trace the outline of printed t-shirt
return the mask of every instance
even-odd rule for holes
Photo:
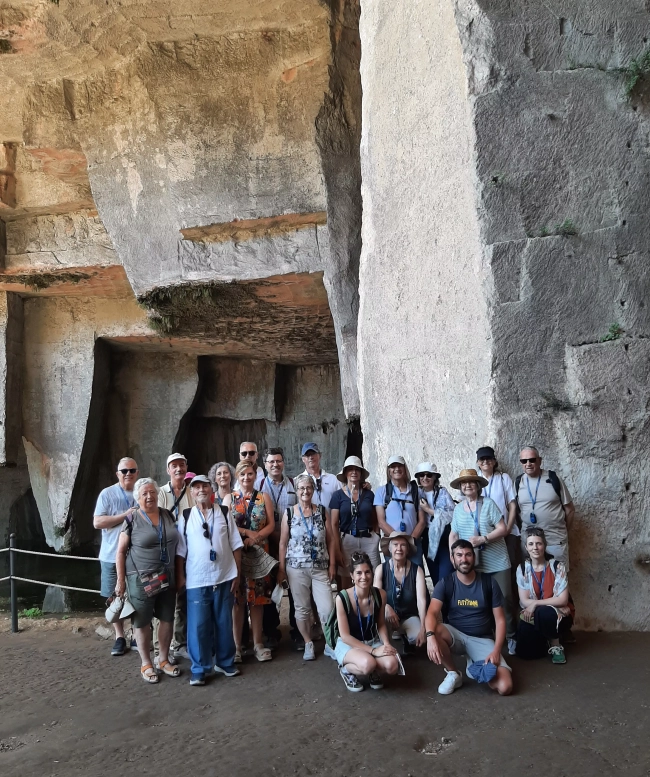
[[[464,585],[458,578],[455,571],[448,576],[453,578],[453,594],[448,604],[449,608],[447,622],[461,632],[469,636],[482,637],[493,637],[494,629],[493,614],[492,609],[496,607],[503,607],[503,595],[496,581],[490,577],[492,589],[492,605],[484,601],[481,579],[481,573],[476,573],[475,579],[471,585]],[[445,582],[447,578],[443,578],[435,585],[432,597],[444,603],[445,599]]]

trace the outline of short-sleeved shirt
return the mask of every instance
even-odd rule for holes
[[[466,501],[461,502],[455,507],[451,525],[451,531],[457,533],[459,538],[467,540],[473,536],[484,536],[491,532],[503,518],[496,504],[489,497],[479,497],[477,505],[482,506],[478,517],[479,529],[477,533],[474,519],[470,513],[465,510]],[[480,550],[478,571],[490,573],[501,571],[510,568],[510,560],[504,538],[501,537],[489,543],[486,547]]]
[[[230,581],[237,577],[237,566],[233,552],[243,547],[243,542],[231,513],[226,519],[218,506],[212,508],[205,520],[202,512],[195,506],[188,515],[186,527],[183,514],[178,523],[179,540],[176,554],[186,559],[186,589],[192,589],[218,585],[224,582]],[[208,524],[211,535],[210,540],[204,536],[203,522]],[[216,560],[212,561],[209,556],[211,547],[216,552]]]
[[[175,509],[172,509],[176,503],[176,496],[170,481],[159,489],[158,498],[158,506],[165,508],[172,513],[174,520],[178,522],[178,518],[182,515],[183,510],[191,508],[195,505],[194,499],[191,493],[189,483],[187,483],[185,490]]]
[[[262,492],[270,495],[273,507],[276,524],[276,529],[278,529],[281,518],[286,512],[287,507],[294,506],[297,502],[297,497],[292,481],[285,476],[281,484],[274,483],[269,476],[266,476],[261,487]]]
[[[160,520],[164,523],[164,530],[162,540],[162,546],[165,547],[165,537],[169,563],[165,564],[161,561],[161,543],[158,527],[154,527],[141,510],[135,511],[129,521],[125,520],[120,531],[130,534],[130,547],[126,557],[126,573],[130,575],[135,574],[144,575],[155,572],[164,567],[171,571],[173,578],[174,562],[179,537],[175,522],[171,514],[167,509],[159,509]]]
[[[411,484],[409,483],[405,492],[400,491],[396,486],[393,486],[392,498],[386,508],[386,522],[396,531],[402,531],[400,524],[403,522],[407,533],[412,534],[418,522],[418,509],[419,505],[414,504],[411,493]],[[383,485],[378,488],[375,494],[374,505],[384,507],[387,486]]]
[[[490,578],[492,589],[492,601],[491,605],[484,600],[481,573],[477,573],[475,579],[471,585],[464,585],[458,578],[455,571],[448,576],[453,581],[452,588],[453,593],[448,603],[447,623],[468,636],[483,637],[493,637],[494,629],[492,608],[504,606],[503,596],[498,584],[494,579]],[[445,603],[445,590],[447,578],[442,578],[435,586],[431,597]]]
[[[98,498],[94,513],[97,516],[110,516],[123,514],[130,508],[137,506],[133,496],[133,492],[124,490],[119,483],[117,483],[101,491]],[[99,560],[104,562],[115,563],[120,533],[123,525],[119,524],[114,527],[101,530],[102,535]]]
[[[350,533],[353,527],[353,520],[351,502],[350,496],[346,486],[333,494],[330,503],[330,511],[334,509],[339,510],[339,529],[341,533]],[[368,489],[360,489],[358,501],[356,503],[358,514],[356,521],[356,527],[357,531],[372,531],[374,520],[374,493]]]
[[[311,476],[315,486],[313,498],[314,503],[322,505],[326,508],[329,509],[332,496],[341,488],[341,484],[338,480],[335,475],[326,472],[322,469],[319,477]],[[305,470],[302,474],[310,474]]]
[[[488,480],[488,485],[483,488],[483,495],[488,497],[494,501],[499,509],[506,523],[508,520],[508,505],[516,499],[513,481],[507,473],[495,472]],[[516,536],[520,536],[520,530],[515,522],[510,533]]]
[[[549,477],[548,471],[542,470],[539,478],[529,479],[525,473],[522,477],[519,485],[518,498],[521,512],[522,528],[524,537],[527,529],[533,526],[544,529],[548,545],[559,545],[567,542],[568,538],[565,513],[563,506],[572,502],[572,498],[564,482],[559,478],[561,489],[561,499],[554,489]],[[531,511],[536,516],[536,523],[532,524],[530,520]],[[534,510],[529,492],[529,487],[533,498],[536,497]],[[539,482],[539,489],[536,495],[536,489]]]

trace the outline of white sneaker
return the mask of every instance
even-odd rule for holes
[[[181,646],[173,650],[175,658],[179,657],[190,660],[190,657],[186,647]]]
[[[447,671],[445,668],[446,677],[438,688],[438,692],[443,695],[448,695],[454,692],[456,689],[461,687],[463,683],[462,675],[455,671]]]
[[[517,643],[515,639],[510,638],[509,640],[508,638],[508,649],[509,655],[516,655],[516,649]]]
[[[324,655],[334,660],[336,660],[336,655],[334,650],[327,644],[326,643],[324,650]]]
[[[304,649],[303,660],[308,661],[315,660],[314,646],[313,642],[307,642]]]

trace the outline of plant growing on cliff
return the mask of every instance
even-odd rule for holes
[[[554,234],[560,236],[566,237],[576,235],[579,233],[577,228],[571,219],[566,219],[561,223],[555,225],[554,230]]]
[[[602,337],[600,343],[618,340],[626,331],[617,323],[612,323],[609,327],[607,334]]]
[[[635,59],[633,59],[623,71],[625,78],[625,95],[629,98],[639,83],[647,77],[650,73],[650,48],[641,55]]]

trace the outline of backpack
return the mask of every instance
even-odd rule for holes
[[[410,484],[410,492],[411,500],[415,508],[417,514],[419,507],[419,487],[416,481],[412,480]],[[384,502],[384,508],[385,510],[393,499],[394,488],[393,483],[389,481],[386,485],[386,488]],[[400,501],[406,501],[408,504],[408,500],[397,500]]]
[[[557,568],[558,560],[553,557],[548,560],[555,579],[557,575]],[[523,576],[525,574],[525,567],[526,561],[531,559],[524,558],[520,564],[520,568]],[[575,604],[571,594],[569,590],[568,602],[575,610]]]
[[[442,609],[442,615],[444,624],[448,622],[449,606],[455,592],[456,578],[456,573],[452,572],[444,578],[444,597]],[[493,617],[492,578],[488,573],[483,573],[477,572],[480,576],[483,596],[485,604],[489,606],[493,629],[495,628],[494,615]]]
[[[327,645],[333,650],[336,648],[337,641],[340,636],[338,622],[336,603],[323,626],[323,631]],[[349,614],[351,610],[351,602],[346,590],[344,588],[338,595],[343,602],[346,614]],[[382,605],[382,600],[380,591],[373,585],[372,590],[375,611],[379,611]]]
[[[561,483],[557,474],[553,470],[548,470],[548,477],[546,482],[550,482],[560,501],[563,511],[566,511],[563,502],[562,504],[561,487]],[[520,513],[520,509],[518,497],[519,489],[523,474],[519,474],[515,480],[515,494],[518,512]]]

